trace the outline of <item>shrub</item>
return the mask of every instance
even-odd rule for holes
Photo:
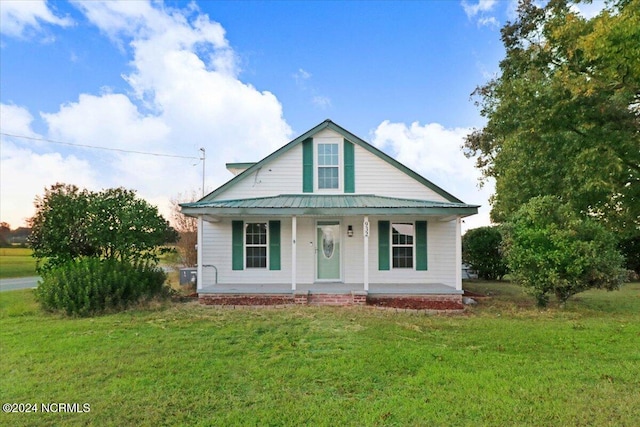
[[[580,216],[554,196],[535,197],[517,211],[507,228],[505,247],[512,278],[515,282],[524,286],[537,300],[539,307],[548,304],[549,294],[555,294],[559,301],[563,304],[573,295],[591,288],[597,288],[611,290],[618,289],[624,279],[625,271],[622,267],[623,258],[616,248],[616,237],[593,219]]]
[[[93,257],[86,257],[67,262],[44,272],[41,280],[35,292],[36,298],[44,309],[52,311],[63,311],[68,315],[89,316],[107,311],[120,310],[143,299],[152,297],[159,294],[162,290],[166,276],[164,272],[151,264],[144,262],[139,262],[134,264],[111,259],[100,259]]]
[[[462,257],[463,261],[471,266],[473,270],[477,270],[479,278],[490,280],[501,280],[508,271],[507,264],[502,252],[502,236],[498,227],[486,226],[468,230],[462,238]]]

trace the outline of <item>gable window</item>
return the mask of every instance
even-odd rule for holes
[[[246,223],[245,226],[246,268],[267,268],[267,223]]]
[[[318,185],[318,189],[339,189],[339,144],[335,143],[317,143],[318,156],[317,161]]]
[[[392,264],[393,268],[413,268],[414,256],[414,225],[411,223],[392,223],[392,230],[391,242],[392,250]]]

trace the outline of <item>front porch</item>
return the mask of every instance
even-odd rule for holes
[[[340,306],[355,305],[369,305],[393,308],[431,310],[459,310],[463,309],[462,298],[463,291],[443,284],[398,284],[394,285],[370,283],[368,292],[364,290],[364,284],[327,283],[299,284],[294,292],[289,283],[264,285],[258,284],[242,284],[224,285],[220,284],[204,287],[198,290],[199,301],[206,305],[228,306],[303,305],[336,305]]]

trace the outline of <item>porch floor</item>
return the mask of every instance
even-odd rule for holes
[[[438,283],[418,284],[380,284],[370,283],[369,288],[368,295],[443,295],[460,295],[464,292],[453,287]],[[283,284],[225,284],[207,285],[197,291],[200,294],[292,294],[290,282]],[[328,283],[315,283],[313,284],[299,284],[295,287],[297,292],[308,292],[312,294],[350,294],[353,292],[364,291],[364,284]]]

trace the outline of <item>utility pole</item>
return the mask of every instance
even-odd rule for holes
[[[201,147],[199,150],[202,152],[202,156],[200,160],[202,161],[202,197],[206,196],[205,195],[205,165],[206,155],[205,148]]]

